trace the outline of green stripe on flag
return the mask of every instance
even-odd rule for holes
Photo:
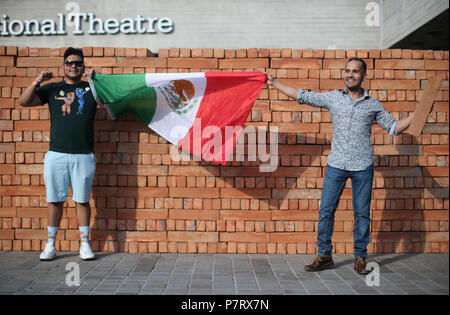
[[[125,112],[129,112],[133,113],[142,121],[148,126],[154,115],[156,108],[156,93],[153,88],[145,87],[123,99],[120,103],[110,105],[110,108],[114,111],[113,107],[121,108],[125,108]]]
[[[156,94],[153,88],[146,87],[145,74],[132,74],[106,75],[96,74],[92,81],[95,91],[95,93],[100,99],[103,104],[107,104],[112,113],[117,117],[124,113],[129,112],[133,113],[141,120],[148,125],[153,117],[156,107]]]

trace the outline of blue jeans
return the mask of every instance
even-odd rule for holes
[[[335,212],[339,204],[340,198],[348,178],[351,178],[354,215],[354,257],[360,256],[363,258],[367,258],[367,246],[369,242],[370,222],[370,208],[374,170],[372,165],[366,169],[361,171],[348,171],[332,167],[328,165],[326,171],[323,187],[318,226],[318,236],[317,241],[319,250],[318,254],[324,257],[330,257],[332,250],[332,245],[331,240],[333,232]]]

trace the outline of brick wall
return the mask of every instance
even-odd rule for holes
[[[172,146],[129,114],[112,122],[102,110],[97,113],[95,150],[98,162],[92,198],[91,241],[94,251],[204,253],[314,253],[320,196],[332,132],[329,112],[296,103],[277,91],[264,86],[247,121],[248,126],[279,126],[279,166],[274,173],[259,173],[259,161],[229,162],[225,167],[203,161],[175,162],[168,155]],[[342,74],[347,58],[357,56],[367,59],[369,70],[365,85],[372,97],[378,97],[397,120],[415,109],[429,75],[441,74],[445,77],[422,135],[416,138],[406,134],[392,138],[376,124],[373,128],[372,140],[375,154],[375,174],[373,194],[370,253],[430,252],[448,252],[449,176],[449,101],[448,85],[449,51],[393,50],[361,50],[221,49],[161,49],[156,57],[145,49],[84,47],[87,67],[94,66],[104,74],[158,72],[232,71],[245,70],[268,71],[280,80],[297,87],[321,91],[343,87]],[[46,240],[47,212],[43,179],[43,156],[48,149],[49,133],[49,115],[46,107],[24,108],[16,103],[21,91],[44,69],[48,69],[62,77],[61,65],[64,48],[0,47],[0,250],[41,250]],[[350,182],[348,182],[336,214],[334,248],[337,253],[353,253],[353,217]],[[68,198],[56,244],[59,250],[76,251],[80,247],[74,203]]]

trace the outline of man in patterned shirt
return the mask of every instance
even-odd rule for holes
[[[305,91],[288,86],[274,79],[272,75],[268,74],[267,84],[271,85],[288,96],[296,99],[299,104],[307,104],[314,107],[325,108],[330,112],[333,128],[333,137],[324,180],[319,215],[317,245],[318,243],[318,252],[313,263],[304,267],[306,271],[319,271],[330,267],[334,264],[331,253],[332,249],[331,241],[334,223],[334,215],[347,180],[351,177],[352,185],[354,216],[354,255],[355,259],[354,270],[360,274],[367,274],[366,268],[367,246],[369,242],[370,220],[370,207],[374,169],[373,168],[373,152],[370,137],[372,124],[376,122],[392,135],[396,135],[407,129],[415,113],[408,117],[397,121],[386,111],[378,99],[371,98],[361,86],[367,76],[366,72],[367,68],[365,61],[359,58],[351,58],[346,65],[344,77],[345,89],[322,93],[317,93]]]

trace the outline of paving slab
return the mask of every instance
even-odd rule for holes
[[[94,261],[83,261],[79,258],[78,253],[62,252],[53,261],[45,262],[39,260],[39,252],[29,251],[0,251],[0,295],[174,295],[210,296],[215,295],[391,295],[449,295],[449,254],[390,254],[369,256],[367,261],[375,263],[376,267],[369,276],[360,276],[353,271],[353,255],[334,255],[335,267],[316,273],[305,272],[303,267],[314,259],[313,254],[284,255],[266,254],[152,254],[98,253]],[[78,275],[74,274],[75,270],[67,267],[74,265],[78,266]],[[78,285],[70,281],[78,276]]]

